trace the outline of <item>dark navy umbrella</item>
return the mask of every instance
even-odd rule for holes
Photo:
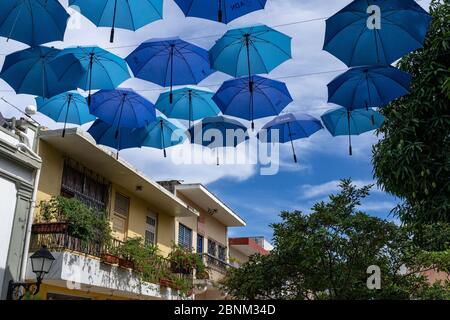
[[[120,28],[134,31],[156,20],[162,19],[163,11],[163,0],[135,0],[131,1],[127,0],[98,0],[94,1],[90,0],[69,0],[69,5],[78,7],[83,15],[87,17],[91,21],[98,27],[111,27],[110,43],[114,41],[114,32],[115,28]]]
[[[86,98],[77,93],[71,91],[53,97],[49,99],[44,99],[40,97],[36,98],[37,110],[57,122],[64,122],[64,127],[62,137],[65,137],[66,125],[68,123],[81,125],[95,120],[97,118],[89,113],[89,108],[87,104]]]
[[[355,0],[326,21],[326,31],[324,49],[334,55],[349,67],[380,64],[389,65],[404,55],[414,50],[422,47],[431,18],[427,12],[413,0]]]
[[[186,16],[197,17],[214,21],[222,22],[226,24],[238,18],[254,11],[264,9],[267,0],[247,0],[243,1],[231,0],[212,0],[208,1],[200,0],[174,0]]]
[[[409,74],[391,66],[367,66],[353,68],[342,74],[337,77],[328,84],[328,102],[334,103],[342,106],[350,110],[365,108],[367,109],[385,106],[392,101],[409,93],[411,78]]]
[[[64,92],[76,89],[83,73],[83,68],[75,56],[71,54],[59,57],[60,50],[39,46],[12,53],[6,57],[0,76],[4,80],[19,94],[28,94],[40,96],[44,98],[48,98]]]
[[[259,139],[263,141],[263,142],[282,143],[290,142],[291,144],[294,160],[297,164],[297,157],[296,155],[293,141],[298,139],[307,138],[323,128],[321,121],[307,114],[301,113],[287,113],[279,116],[265,125],[262,130],[258,135]],[[277,138],[274,137],[275,132],[277,132],[276,136]]]
[[[166,149],[173,146],[183,143],[186,137],[183,130],[172,123],[166,119],[162,117],[157,117],[156,121],[139,130],[142,132],[143,138],[142,146],[144,146],[163,150],[164,157],[167,157]]]
[[[132,148],[140,148],[142,145],[143,137],[143,133],[140,129],[132,128],[120,128],[120,134],[116,135],[118,128],[116,125],[111,125],[107,123],[100,120],[96,120],[93,124],[88,130],[88,132],[94,139],[98,144],[108,146],[117,150],[116,156],[118,160],[120,150]]]
[[[177,38],[169,38],[165,39],[155,39],[149,40],[143,43],[125,59],[136,77],[145,80],[152,82],[164,87],[170,87],[170,104],[173,100],[172,87],[178,85],[188,85],[197,84],[214,72],[210,67],[208,52],[206,50]]]
[[[344,108],[338,108],[336,109],[332,109],[323,114],[321,118],[328,131],[334,136],[348,135],[349,139],[349,154],[352,155],[352,148],[351,135],[357,135],[380,128],[384,121],[384,117],[379,113],[371,109],[368,110],[364,109],[348,110]]]
[[[78,87],[89,92],[88,99],[88,105],[91,105],[91,90],[101,89],[110,90],[117,88],[121,83],[130,78],[130,76],[126,62],[121,58],[101,48],[95,46],[91,47],[83,47],[74,47],[63,49],[59,56],[62,56],[67,54],[74,55],[80,62],[84,69],[83,75],[79,82]],[[68,73],[72,72],[71,68],[68,68],[64,71]]]
[[[285,84],[281,82],[257,76],[245,77],[224,82],[217,92],[213,97],[213,99],[224,114],[248,120],[252,122],[252,128],[254,128],[254,119],[277,115],[293,100]]]
[[[217,161],[217,165],[219,165],[219,161],[218,148],[235,147],[241,143],[249,140],[249,137],[247,129],[243,124],[238,121],[221,116],[214,117],[208,117],[188,129],[189,134],[191,137],[191,142],[207,147],[211,149],[216,149]]]
[[[19,41],[29,45],[33,47],[42,44],[55,41],[63,40],[69,16],[63,6],[56,0],[0,0],[0,36]]]
[[[103,121],[109,124],[117,127],[116,137],[121,129],[122,128],[141,128],[156,120],[156,112],[153,104],[149,101],[132,90],[130,89],[124,89],[111,90],[100,90],[92,96],[92,103],[90,107],[91,113]]]

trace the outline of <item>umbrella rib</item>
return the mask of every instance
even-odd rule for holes
[[[384,103],[383,98],[378,89],[376,84],[371,76],[368,75],[368,78],[373,85],[375,89],[377,96],[378,94],[379,100],[383,103]],[[368,90],[370,90],[369,87]],[[368,102],[371,103],[371,101]],[[367,85],[369,85],[368,83]]]
[[[290,54],[287,52],[282,48],[276,44],[270,41],[268,41],[264,39],[257,36],[251,37],[255,39],[256,39],[275,47],[282,52],[287,56],[290,58],[291,58],[291,54]],[[254,44],[253,39],[251,41],[255,48],[256,50],[256,46]]]
[[[98,19],[99,23],[95,25],[98,26],[99,26],[105,14],[107,5],[109,4],[109,0],[107,0],[107,2],[106,0],[103,8],[101,12],[102,12],[102,13],[99,20]]]
[[[350,63],[351,65],[355,55],[354,54],[357,46],[359,42],[359,41],[364,33],[365,33],[366,25],[364,25],[359,34],[353,46],[353,50],[352,48],[351,53]]]
[[[175,47],[175,51],[179,53],[181,58],[185,63],[188,68],[189,72],[191,73],[192,77],[193,78],[195,83],[198,83],[199,81],[198,82],[194,74],[190,65],[184,56],[184,55],[181,54],[181,52],[179,52],[177,47]]]
[[[57,116],[55,121],[58,122],[59,122],[59,120],[62,114],[62,112],[66,103],[68,99],[68,97],[66,96],[60,108],[60,111],[58,116]]]
[[[258,50],[254,42],[253,43],[253,39],[250,39],[250,44],[254,49],[256,53],[261,61],[261,63],[263,66],[266,72],[264,73],[269,73],[269,71],[265,63],[264,64],[264,60]]]
[[[391,20],[385,17],[383,18],[391,23],[389,24],[391,24],[397,27],[402,30],[410,36],[413,40],[417,42],[421,45],[422,45],[422,42],[415,38],[415,36],[408,30],[402,27],[398,24]]]
[[[147,1],[153,8],[158,14],[161,19],[163,18],[163,16],[162,12],[159,11],[154,5],[152,1],[153,0],[147,0]]]
[[[44,7],[40,1],[36,1],[48,14],[51,19],[52,21],[53,19],[54,24],[58,30],[62,33],[63,36],[65,32],[65,30],[61,30],[60,31],[59,26],[56,22],[55,17],[51,14],[50,13],[47,8]],[[58,3],[59,5],[59,0]],[[66,24],[67,26],[67,21]]]
[[[129,1],[127,1],[127,6],[125,7],[127,7],[129,12],[132,25],[132,27],[134,31],[137,30],[134,20],[134,17],[132,13]]]

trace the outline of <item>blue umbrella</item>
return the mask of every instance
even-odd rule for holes
[[[156,114],[154,106],[151,102],[130,89],[117,89],[115,90],[101,90],[94,94],[92,98],[92,104],[90,108],[91,113],[103,121],[109,124],[117,127],[116,136],[118,136],[121,128],[141,128],[156,120]]]
[[[228,0],[214,0],[210,1],[194,0],[174,0],[186,16],[197,17],[220,22],[226,23],[226,24],[238,18],[254,11],[264,9],[267,0],[248,0],[244,1]]]
[[[82,14],[99,27],[111,27],[110,43],[114,42],[114,32],[115,28],[120,28],[134,31],[156,20],[162,19],[163,15],[163,0],[136,0],[132,1],[126,0],[99,0],[95,1],[89,0],[69,0],[69,5],[79,7]]]
[[[210,67],[208,53],[206,50],[177,38],[169,38],[165,39],[155,39],[149,40],[143,43],[126,58],[129,65],[135,76],[135,77],[155,83],[164,87],[170,86],[170,104],[173,100],[172,88],[176,85],[182,85],[197,84],[214,72]]]
[[[133,128],[120,128],[120,133],[117,137],[116,133],[118,129],[117,125],[111,125],[98,119],[93,124],[88,130],[88,132],[94,139],[97,143],[103,145],[111,147],[117,150],[116,158],[118,159],[120,150],[132,148],[140,148],[142,145],[143,136],[143,132],[139,129]]]
[[[202,121],[188,129],[192,142],[212,149],[216,149],[217,159],[217,165],[219,165],[219,161],[218,148],[235,147],[241,143],[247,141],[249,138],[247,129],[243,124],[238,121],[221,116],[217,116],[215,117],[209,117],[202,120]]]
[[[282,63],[292,57],[291,52],[291,38],[284,34],[264,25],[258,25],[250,27],[234,29],[227,31],[223,37],[216,41],[215,45],[209,50],[212,68],[216,70],[221,71],[234,77],[256,74],[267,74]]]
[[[297,157],[296,155],[293,141],[298,139],[307,138],[323,128],[321,121],[307,114],[301,113],[287,113],[279,116],[265,125],[262,130],[263,134],[259,133],[258,136],[260,140],[264,140],[266,137],[266,142],[275,142],[283,143],[290,142],[291,144],[294,160],[297,164]],[[278,130],[277,141],[273,137],[274,130]]]
[[[126,62],[121,58],[101,48],[95,46],[93,47],[74,47],[65,49],[59,54],[62,56],[68,54],[74,55],[80,62],[84,69],[84,72],[78,84],[78,88],[89,91],[88,100],[88,105],[91,105],[91,90],[100,89],[111,90],[116,88],[126,80],[130,78],[130,76]],[[72,68],[67,68],[66,72],[70,73]]]
[[[167,157],[166,150],[168,148],[183,143],[186,137],[182,129],[176,126],[167,120],[162,117],[157,117],[156,121],[150,124],[146,127],[140,129],[143,135],[143,139],[142,146],[145,146],[153,148],[162,149],[165,157]]]
[[[40,96],[47,98],[68,91],[76,89],[80,78],[83,73],[83,68],[74,55],[71,54],[59,57],[60,50],[39,46],[12,53],[6,57],[0,76],[4,80],[19,94],[28,94]],[[70,66],[70,71],[65,70]]]
[[[383,124],[384,118],[381,114],[371,109],[368,110],[364,109],[348,110],[344,108],[339,108],[335,109],[332,109],[328,111],[321,116],[323,123],[330,133],[334,136],[348,135],[349,139],[349,154],[352,155],[352,150],[351,135],[359,135],[363,133],[377,129]]]
[[[64,138],[66,129],[66,124],[69,123],[81,125],[95,120],[97,118],[90,114],[86,99],[86,98],[75,92],[66,92],[48,99],[44,99],[40,97],[36,98],[37,110],[57,122],[64,122],[64,127],[62,135]]]
[[[424,10],[413,0],[355,0],[326,21],[326,31],[324,49],[332,54],[345,63],[349,67],[354,66],[373,65],[377,64],[388,65],[395,61],[404,55],[414,50],[422,47],[428,28],[431,19],[428,13]]]
[[[328,102],[334,103],[342,106],[350,110],[365,108],[367,109],[385,106],[390,102],[409,93],[411,78],[409,74],[391,66],[365,66],[351,69],[336,78],[328,84]]]
[[[285,84],[281,82],[257,76],[245,77],[224,82],[215,95],[213,99],[219,107],[223,114],[237,117],[252,121],[252,128],[254,128],[254,119],[277,115],[293,100]]]
[[[42,44],[55,41],[63,40],[69,16],[63,6],[56,0],[1,0],[0,5],[0,36],[19,41],[29,45],[33,47]]]
[[[212,99],[213,93],[209,91],[202,90],[189,87],[184,88],[173,91],[173,104],[170,103],[170,93],[168,92],[162,93],[159,97],[155,105],[157,109],[170,118],[185,120],[189,120],[189,127],[191,126],[191,122],[207,117],[215,116],[219,114],[220,110]]]

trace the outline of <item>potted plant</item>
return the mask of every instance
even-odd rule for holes
[[[119,264],[119,257],[111,253],[107,252],[102,252],[101,255],[101,262],[106,263],[104,264],[117,265]]]
[[[189,250],[181,246],[174,245],[171,252],[168,257],[170,264],[171,270],[173,273],[186,274],[191,274],[195,267],[196,255]]]
[[[129,269],[133,269],[134,267],[134,263],[128,257],[124,257],[123,256],[119,257],[119,266],[123,268]]]
[[[32,229],[32,233],[37,234],[65,234],[68,229],[68,223],[66,222],[47,222],[43,223],[37,223],[33,224]]]

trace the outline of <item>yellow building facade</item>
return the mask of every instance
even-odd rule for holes
[[[114,240],[123,241],[130,238],[140,237],[148,243],[157,244],[161,255],[168,256],[174,244],[182,245],[201,255],[208,268],[210,276],[208,280],[193,280],[198,286],[191,298],[200,299],[214,299],[222,297],[214,284],[224,275],[229,267],[228,238],[228,227],[246,226],[244,221],[203,186],[199,184],[186,185],[173,181],[158,183],[150,179],[103,147],[99,147],[89,136],[78,129],[68,129],[64,138],[59,130],[42,130],[39,135],[38,153],[42,159],[42,166],[36,202],[38,205],[33,219],[38,223],[41,212],[38,204],[59,195],[76,198],[89,205],[107,213],[112,228]],[[131,270],[102,263],[96,250],[78,252],[73,239],[53,233],[46,235],[31,233],[30,255],[39,245],[46,244],[56,259],[54,266],[42,285],[38,298],[44,299],[181,299],[177,291],[154,283],[142,283]],[[27,277],[31,280],[35,277],[27,268]]]

